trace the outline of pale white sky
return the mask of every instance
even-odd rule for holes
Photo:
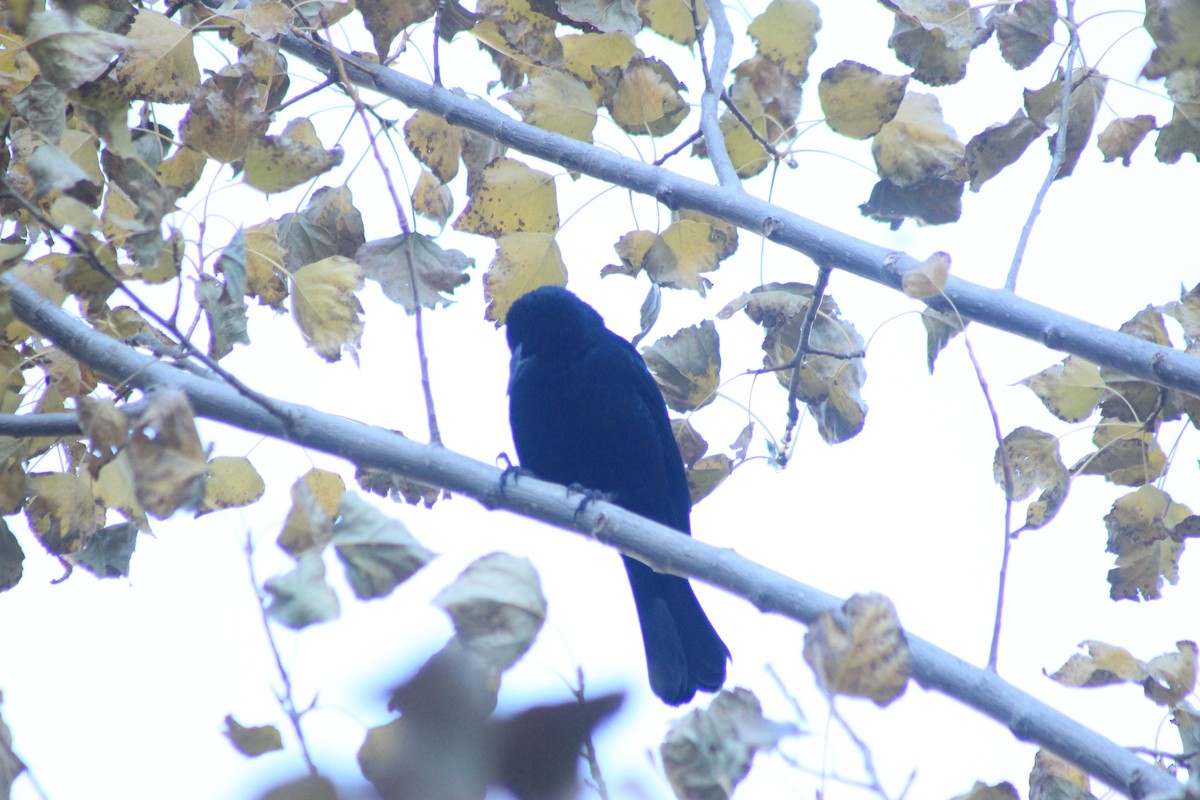
[[[182,515],[140,538],[129,581],[99,581],[80,570],[65,585],[49,585],[61,572],[14,517],[26,553],[24,580],[0,597],[2,712],[19,751],[54,800],[102,796],[245,797],[302,767],[273,693],[278,685],[241,549],[250,530],[259,580],[289,566],[273,543],[287,511],[289,484],[314,465],[354,475],[343,462],[204,422],[200,433],[217,455],[248,455],[268,482],[267,497],[253,508],[191,520]],[[987,660],[1003,521],[1002,492],[992,483],[992,424],[960,339],[948,348],[929,377],[917,303],[850,276],[834,274],[830,292],[869,342],[866,429],[857,439],[831,449],[805,423],[792,464],[780,473],[761,459],[748,463],[692,512],[695,535],[837,595],[877,590],[892,598],[906,627],[976,664]],[[670,797],[644,757],[679,711],[663,707],[648,692],[633,608],[617,556],[578,537],[456,497],[431,511],[381,504],[442,558],[386,600],[356,603],[332,557],[329,577],[343,600],[342,619],[297,633],[276,631],[300,699],[320,698],[305,727],[321,769],[353,787],[362,731],[388,719],[380,696],[442,644],[450,626],[426,601],[477,556],[500,549],[534,559],[551,612],[534,650],[505,677],[502,710],[567,699],[562,679],[583,663],[592,691],[626,688],[631,700],[597,743],[613,796]],[[1045,678],[1086,638],[1118,644],[1147,659],[1197,635],[1196,552],[1183,554],[1181,587],[1167,587],[1161,602],[1112,604],[1102,517],[1122,490],[1089,477],[1077,481],[1058,520],[1016,542],[1000,664],[1002,676],[1122,743],[1179,749],[1173,730],[1134,687],[1068,692]],[[1129,169],[1103,164],[1090,146],[1074,176],[1053,187],[1030,245],[1019,288],[1027,298],[1114,328],[1148,303],[1165,303],[1200,280],[1194,245],[1196,164],[1158,165],[1147,141]],[[777,203],[835,228],[917,256],[948,250],[957,276],[988,285],[1002,284],[1021,227],[1050,157],[1039,141],[1020,164],[966,198],[962,223],[893,233],[857,214],[873,183],[868,143],[849,142],[818,126],[800,138],[799,169],[781,173],[773,193]],[[424,421],[410,321],[371,284],[363,294],[367,324],[359,361],[328,366],[305,348],[289,316],[252,315],[252,348],[239,348],[222,363],[263,392],[423,438]],[[883,712],[862,701],[840,705],[873,752],[885,786],[894,797],[915,768],[912,797],[947,797],[967,791],[974,781],[1011,780],[1024,794],[1033,750],[974,712],[911,685],[904,698]],[[482,276],[493,250],[489,240],[447,233],[442,242],[476,257],[477,268],[455,307],[425,316],[435,395],[446,445],[485,462],[512,448],[507,425],[507,352],[502,335],[482,319]],[[809,770],[860,776],[860,758],[842,735],[826,733],[826,714],[800,656],[803,627],[758,613],[744,601],[702,586],[701,599],[733,653],[729,685],[754,688],[771,716],[787,720],[791,711],[763,669],[772,664],[808,714],[813,734],[787,743],[787,752]],[[573,289],[603,312],[614,331],[632,335],[646,281],[597,277],[619,235],[633,227],[628,195],[561,175],[556,187],[565,225],[561,239]],[[1060,359],[1036,345],[973,325],[970,334],[1006,430],[1028,424],[1060,435],[1067,464],[1090,449],[1091,428],[1058,424],[1017,381]],[[812,281],[816,270],[803,258],[743,233],[740,250],[719,270],[708,298],[668,290],[654,339],[708,317],[759,280]],[[1020,90],[1048,82],[1058,50],[1014,77],[989,43],[973,55],[966,83],[937,92],[963,142],[992,122],[1006,121],[1021,103]],[[872,2],[826,3],[801,119],[818,119],[815,77],[845,57],[901,74],[885,47],[891,16]],[[720,323],[727,394],[751,405],[776,436],[783,432],[785,397],[775,381],[735,377],[760,363],[761,332],[742,316]],[[206,179],[184,206],[228,218],[208,224],[209,251],[225,243],[234,229],[302,206],[304,188],[264,200],[222,171]],[[762,758],[740,797],[812,796],[822,781],[775,758]],[[244,724],[275,723],[285,730],[286,752],[247,762],[218,733],[228,712]],[[370,239],[397,232],[377,170],[369,160],[349,178]],[[1102,118],[1151,112],[1166,120],[1160,84],[1119,85],[1113,80]],[[692,418],[715,452],[731,442],[747,417],[733,402],[718,401]],[[1196,436],[1184,430],[1165,489],[1195,508]],[[1138,31],[1120,40],[1098,66],[1131,82],[1148,52],[1148,37]],[[1142,16],[1115,12],[1083,27],[1090,63]],[[464,36],[442,55],[448,84],[473,78],[485,61]],[[328,145],[346,125],[347,107],[330,96],[296,111],[314,115]],[[642,47],[670,60],[698,100],[699,74],[685,72],[686,50],[645,37]],[[357,120],[343,141],[348,161],[320,185],[342,182],[363,148]],[[677,158],[670,166],[707,178],[708,162]],[[640,226],[653,228],[653,203],[635,199]],[[852,787],[830,783],[827,797],[862,798]],[[759,197],[771,191],[765,174],[747,185]],[[393,102],[383,112],[403,121],[410,112]],[[1081,16],[1117,5],[1081,3]],[[596,135],[612,140],[613,126],[601,122]],[[745,28],[740,11],[729,9],[735,30]],[[13,797],[35,796],[21,779]]]

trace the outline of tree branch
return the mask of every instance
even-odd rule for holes
[[[439,115],[452,124],[474,130],[522,152],[590,176],[653,197],[670,209],[687,208],[709,213],[810,257],[814,262],[838,268],[899,291],[903,274],[919,264],[916,259],[844,234],[745,193],[735,193],[514,120],[484,102],[464,97],[344,53],[340,57],[349,80],[414,107]],[[925,301],[936,310],[951,313],[1039,342],[1051,349],[1068,352],[1134,377],[1200,396],[1200,359],[1092,324],[1020,298],[1007,291],[988,288],[951,276],[942,295]],[[333,68],[334,60],[322,45],[292,36],[284,36],[280,46],[323,71]]]
[[[562,486],[526,477],[500,491],[501,470],[435,445],[424,445],[389,431],[280,400],[271,405],[284,410],[290,422],[286,427],[277,416],[222,382],[202,378],[146,356],[95,330],[38,294],[10,273],[0,276],[0,286],[10,291],[14,315],[111,382],[146,390],[170,385],[187,393],[197,413],[207,418],[341,457],[359,466],[386,469],[472,497],[487,508],[508,510],[596,539],[638,559],[661,572],[695,578],[750,601],[758,609],[808,623],[824,611],[840,606],[840,600],[726,550],[713,547],[603,501],[592,502],[580,513],[576,499],[565,495]],[[979,669],[909,633],[914,678],[924,687],[943,693],[1001,722],[1020,740],[1034,742],[1062,756],[1132,798],[1181,788],[1169,774],[1009,684],[990,671]]]

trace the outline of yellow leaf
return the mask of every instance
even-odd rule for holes
[[[443,229],[453,210],[453,197],[448,186],[439,182],[435,175],[428,170],[423,169],[411,197],[414,209],[419,214],[434,221]]]
[[[272,751],[278,751],[283,749],[282,739],[279,730],[273,725],[246,727],[238,723],[231,715],[227,715],[225,719],[226,729],[223,733],[240,753],[249,757],[256,757]]]
[[[568,35],[561,38],[563,53],[563,61],[562,68],[582,81],[588,88],[597,104],[601,99],[601,88],[593,68],[610,69],[629,63],[635,54],[641,56],[641,52],[636,46],[632,37],[625,33],[614,32],[612,33],[589,33]]]
[[[715,235],[713,227],[707,223],[682,219],[669,225],[661,234],[661,242],[670,253],[669,257],[653,247],[646,261],[645,267],[652,280],[663,286],[696,290],[703,296],[708,282],[700,275],[718,269],[718,257],[724,252],[724,236]]]
[[[707,26],[708,12],[703,0],[696,0],[696,19],[693,19],[692,4],[689,0],[640,0],[637,4],[641,17],[652,30],[670,40],[683,45],[692,45],[696,40],[696,21],[698,20],[701,32]]]
[[[457,175],[463,145],[462,129],[451,125],[442,118],[425,111],[417,111],[404,125],[405,142],[414,156],[436,176],[440,183],[447,184]]]
[[[333,522],[345,491],[345,485],[340,475],[320,469],[312,469],[292,484],[291,492],[293,503],[277,542],[280,547],[295,558],[307,550],[323,548],[328,542],[333,530]]]
[[[245,160],[245,179],[248,184],[267,194],[282,191],[299,185],[328,171],[342,162],[343,152],[339,146],[325,151],[316,135],[315,128],[308,118],[299,118],[291,122],[280,137],[265,136],[251,142],[247,150]]]
[[[908,77],[889,76],[860,63],[845,60],[822,74],[818,87],[818,92],[822,109],[826,116],[826,124],[835,132],[854,139],[866,139],[874,135],[894,117],[904,97]]]
[[[956,171],[964,161],[965,147],[956,137],[955,131],[944,122],[937,98],[928,94],[907,94],[894,118],[884,126],[872,141],[872,153],[881,177],[900,187],[910,187],[948,176]]]
[[[490,301],[484,317],[500,326],[505,320],[508,310],[516,299],[538,287],[546,285],[566,286],[567,273],[558,244],[550,233],[514,233],[499,238],[495,256],[484,279],[485,298]]]
[[[827,694],[869,698],[883,708],[903,694],[910,674],[911,660],[906,638],[891,601],[881,594],[853,595],[843,606],[839,615],[823,612],[804,636],[803,657],[814,671],[818,683]]]
[[[284,301],[288,295],[288,287],[283,269],[283,250],[279,242],[277,222],[273,219],[244,229],[246,284],[246,297],[258,297],[260,305],[267,305],[277,310],[282,310]]]
[[[714,401],[719,384],[720,358],[719,339],[715,325],[708,319],[698,325],[682,329],[670,336],[661,338],[642,353],[669,407],[678,412],[691,412]]]
[[[1080,422],[1092,415],[1106,388],[1098,367],[1092,363],[1076,356],[1068,356],[1060,363],[1018,382],[1033,391],[1051,413],[1067,422]]]
[[[596,122],[596,104],[587,86],[576,78],[561,71],[546,69],[538,72],[526,83],[513,92],[502,96],[521,116],[525,123],[588,143],[592,143],[592,131]]]
[[[184,143],[223,164],[243,159],[250,144],[263,135],[271,119],[262,109],[262,93],[256,76],[240,64],[234,64],[205,81],[194,95],[189,109],[180,127],[180,133]]]
[[[187,102],[200,84],[200,73],[193,49],[193,32],[158,12],[143,8],[138,11],[129,34],[134,43],[121,57],[113,73],[129,99],[171,103]]]
[[[938,251],[924,261],[905,272],[902,277],[902,290],[907,296],[919,299],[923,299],[940,295],[944,290],[948,277],[951,259],[948,253]]]
[[[822,24],[817,6],[810,0],[772,0],[763,13],[754,18],[746,30],[755,41],[759,53],[781,64],[785,70],[803,80],[807,78],[808,62],[816,46],[815,36]]]
[[[100,78],[109,68],[113,59],[133,43],[129,38],[93,28],[62,9],[33,14],[28,28],[25,46],[38,64],[43,78],[64,91],[69,91],[83,84]]]
[[[531,168],[519,161],[505,157],[492,161],[483,171],[481,184],[472,194],[464,211],[453,224],[455,230],[498,238],[506,234],[522,232],[556,233],[559,223],[556,190],[552,176]]]
[[[62,556],[79,551],[91,536],[104,525],[104,509],[94,501],[92,482],[86,474],[58,473],[35,473],[28,476],[28,501],[25,507],[25,514],[31,528],[38,540],[51,554]]]
[[[265,491],[265,483],[248,459],[241,457],[216,457],[208,463],[204,497],[196,516],[227,508],[248,506],[261,498]]]
[[[675,130],[689,114],[689,107],[679,92],[684,88],[667,65],[657,59],[646,59],[635,55],[627,65],[607,70],[596,70],[602,89],[603,100],[614,121],[628,134],[662,136]]]
[[[332,256],[299,268],[292,276],[292,308],[294,316],[308,344],[325,360],[332,362],[340,359],[343,347],[354,353],[360,342],[364,324],[360,316],[363,310],[355,293],[363,288],[364,280],[362,268],[351,259],[341,256]]]

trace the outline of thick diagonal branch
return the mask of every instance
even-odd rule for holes
[[[288,417],[289,424],[223,383],[191,374],[135,351],[74,318],[8,273],[0,277],[0,286],[11,291],[14,315],[111,382],[147,390],[168,385],[185,391],[199,415],[233,426],[278,438],[347,459],[357,466],[382,468],[474,498],[489,509],[501,508],[600,540],[664,572],[695,578],[746,599],[764,612],[776,613],[807,623],[822,612],[840,605],[838,599],[744,558],[730,550],[715,548],[605,502],[593,502],[580,514],[577,499],[567,496],[560,486],[525,477],[500,492],[500,470],[438,446],[421,444],[389,431],[279,400]],[[1013,687],[988,670],[975,667],[910,634],[914,676],[926,688],[946,694],[1006,725],[1019,740],[1035,742],[1074,763],[1134,799],[1179,787],[1169,775],[1097,733]]]
[[[849,272],[900,291],[902,274],[917,265],[916,260],[827,227],[752,196],[680,176],[664,168],[648,164],[516,121],[481,100],[469,99],[349,55],[341,55],[348,79],[411,106],[441,116],[451,123],[474,130],[522,152],[621,187],[653,197],[670,209],[687,208],[709,213],[810,257],[816,263]],[[951,276],[943,296],[926,301],[937,310],[949,311],[951,303],[961,317],[1042,343],[1050,349],[1071,353],[1125,374],[1200,396],[1200,359],[1095,325],[1022,299],[1007,291],[990,289]],[[334,59],[323,46],[294,36],[281,39],[283,48],[324,71],[334,68]]]

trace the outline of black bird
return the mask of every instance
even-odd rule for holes
[[[566,289],[546,286],[520,297],[506,315],[507,340],[512,351],[509,388],[511,429],[521,467],[541,479],[601,492],[615,504],[690,535],[690,499],[683,463],[671,429],[663,397],[638,351],[629,343],[607,329],[601,315]],[[683,578],[661,574],[636,560],[623,556],[643,635],[650,686],[657,696],[672,706],[689,701],[697,690],[715,692],[724,682],[729,651],[708,620],[689,583]]]

